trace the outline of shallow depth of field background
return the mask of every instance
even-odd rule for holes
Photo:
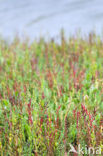
[[[57,39],[61,28],[64,28],[65,31],[67,36],[71,34],[75,34],[75,32],[79,29],[81,30],[83,34],[94,30],[99,34],[101,34],[102,30],[103,18],[103,0],[37,0],[39,1],[33,0],[0,0],[0,34],[7,39],[11,39],[16,35],[23,37],[24,36],[29,36],[31,40],[37,37],[37,38],[41,35],[45,35],[46,39],[48,35]]]

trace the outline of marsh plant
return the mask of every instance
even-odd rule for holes
[[[69,153],[70,149],[69,143],[77,150],[79,145],[88,150],[89,146],[96,150],[96,146],[101,149],[101,156],[103,152],[103,42],[101,38],[92,33],[86,38],[73,36],[67,40],[62,33],[60,44],[50,39],[47,43],[44,39],[27,44],[29,43],[27,41],[21,42],[17,38],[9,45],[2,40],[0,40],[0,155],[3,156],[55,156],[78,155],[78,153]]]

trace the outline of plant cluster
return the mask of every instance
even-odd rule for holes
[[[77,149],[78,145],[91,147],[100,147],[103,151],[103,42],[101,38],[91,33],[87,38],[83,39],[83,37],[71,37],[67,41],[62,33],[60,45],[52,40],[46,42],[43,38],[30,44],[27,41],[21,42],[16,38],[10,45],[6,44],[4,40],[0,40],[0,155],[3,156],[55,156],[78,155],[75,153],[69,153],[70,148],[69,143],[73,145]]]

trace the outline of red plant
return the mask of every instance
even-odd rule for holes
[[[28,120],[31,125],[33,124],[32,115],[31,110],[32,112],[31,105],[31,98],[30,101],[28,104]]]
[[[49,71],[47,71],[47,75],[46,75],[48,82],[50,88],[53,88],[53,80],[52,73]]]

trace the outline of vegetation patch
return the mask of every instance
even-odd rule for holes
[[[72,37],[66,40],[64,36],[61,36],[61,43],[59,44],[52,40],[47,42],[43,38],[30,44],[26,41],[22,43],[16,38],[9,46],[2,40],[0,40],[0,155],[3,156],[57,156],[78,155],[78,153],[70,152],[71,144],[77,151],[79,145],[87,151],[84,155],[88,155],[88,148],[92,147],[96,149],[98,146],[101,150],[101,156],[103,151],[103,41],[94,34],[91,34],[85,39],[78,37]]]

